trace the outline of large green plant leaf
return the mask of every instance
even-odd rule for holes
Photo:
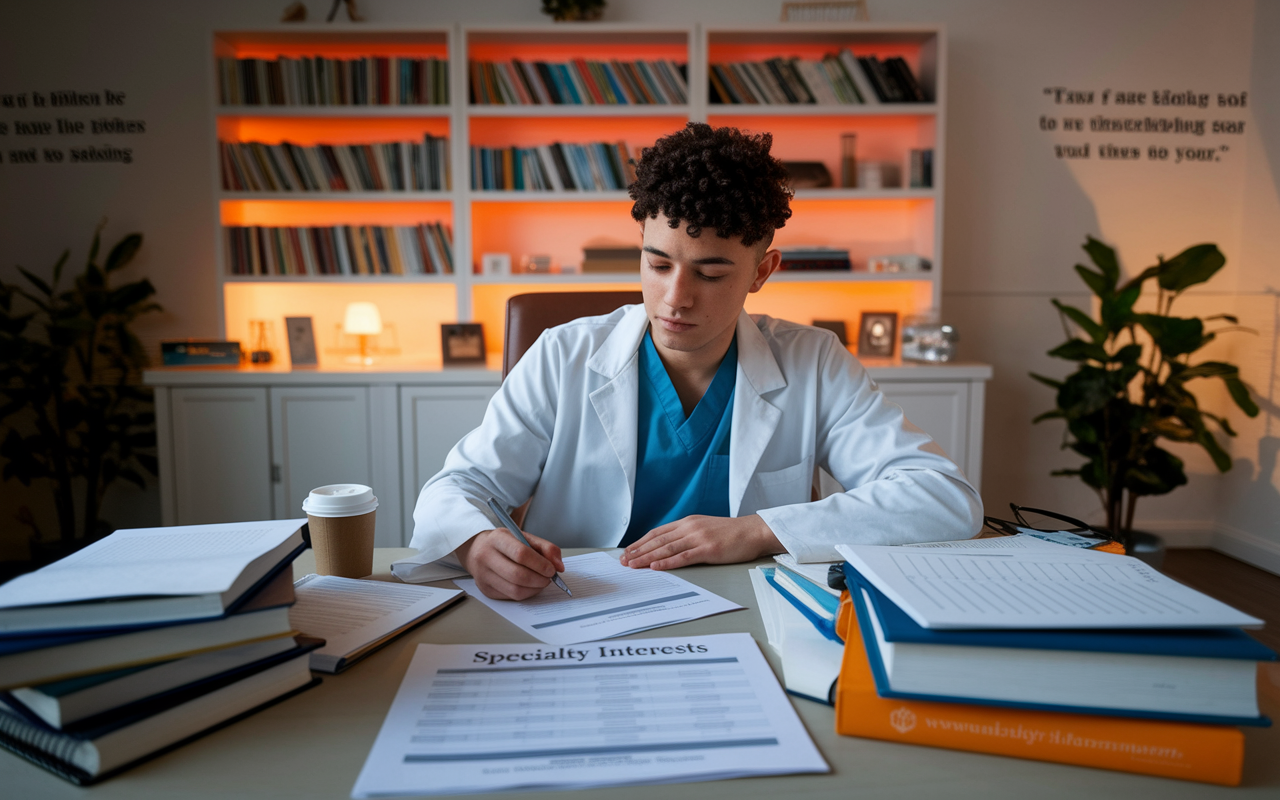
[[[1158,280],[1160,286],[1167,291],[1179,293],[1194,285],[1205,282],[1225,265],[1225,257],[1214,244],[1200,244],[1188,248],[1162,264]]]
[[[1120,277],[1120,269],[1114,249],[1091,236],[1087,236],[1083,248],[1089,255],[1093,263],[1098,267],[1105,279],[1107,292],[1114,291]]]
[[[1259,413],[1259,408],[1252,398],[1246,385],[1237,377],[1225,376],[1223,380],[1232,398],[1238,407],[1249,417],[1256,417]]]
[[[1100,297],[1104,297],[1110,294],[1112,289],[1104,275],[1098,272],[1093,271],[1082,265],[1076,265],[1075,269],[1094,294]]]
[[[1053,349],[1048,354],[1055,357],[1076,361],[1094,360],[1104,362],[1108,360],[1109,356],[1105,349],[1100,345],[1077,338],[1073,338]]]
[[[1052,304],[1078,326],[1097,344],[1102,344],[1106,338],[1108,332],[1088,315],[1079,309],[1062,303],[1056,299],[1052,299]]]
[[[135,233],[126,236],[115,245],[108,255],[104,265],[106,272],[110,273],[123,267],[131,261],[142,246],[142,235]]]
[[[1100,314],[1103,327],[1108,334],[1117,334],[1133,322],[1133,307],[1141,293],[1141,284],[1127,286],[1119,292],[1109,294],[1101,299],[1100,306]]]
[[[1204,342],[1203,322],[1197,318],[1181,318],[1150,314],[1137,314],[1135,319],[1149,334],[1166,359],[1170,359],[1193,352],[1201,347]]]
[[[1144,496],[1167,494],[1187,482],[1182,460],[1160,447],[1151,446],[1144,454],[1141,460],[1129,466],[1124,476],[1124,487],[1135,495]]]

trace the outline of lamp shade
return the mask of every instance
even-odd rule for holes
[[[343,327],[345,333],[356,335],[376,335],[382,332],[382,323],[379,311],[376,305],[371,302],[354,302],[347,305]]]

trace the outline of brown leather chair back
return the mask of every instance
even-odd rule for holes
[[[507,301],[503,361],[503,379],[545,329],[582,317],[607,314],[624,305],[643,303],[641,291],[588,291],[584,292],[554,292],[514,295]]]

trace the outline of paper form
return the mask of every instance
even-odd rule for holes
[[[1056,546],[1026,550],[930,549],[859,545],[837,545],[837,550],[866,578],[923,627],[941,629],[1020,628],[1146,628],[1259,626],[1262,621],[1168,578],[1136,558]]]
[[[312,669],[331,672],[340,665],[341,661],[460,598],[460,590],[361,580],[311,574],[294,583],[297,601],[289,610],[290,626],[305,634],[325,639],[327,645],[312,652],[310,658]]]
[[[532,636],[549,644],[574,644],[611,638],[744,608],[668,572],[623,567],[615,558],[603,551],[565,558],[565,570],[562,576],[573,592],[572,598],[553,585],[526,601],[507,601],[490,599],[480,591],[473,580],[456,580],[456,585]]]
[[[829,772],[749,633],[632,640],[578,646],[504,645],[419,645],[390,710],[353,789],[353,797],[474,792],[514,789],[560,789],[697,781],[746,776]]]

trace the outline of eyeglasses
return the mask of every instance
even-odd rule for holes
[[[1108,532],[1095,528],[1080,520],[1061,514],[1041,509],[1020,506],[1010,503],[1016,523],[988,516],[984,517],[984,525],[997,532],[1008,535],[1033,532],[1054,533],[1068,533],[1100,544],[1104,544],[1116,540]],[[1061,523],[1066,523],[1071,527],[1066,527]]]

